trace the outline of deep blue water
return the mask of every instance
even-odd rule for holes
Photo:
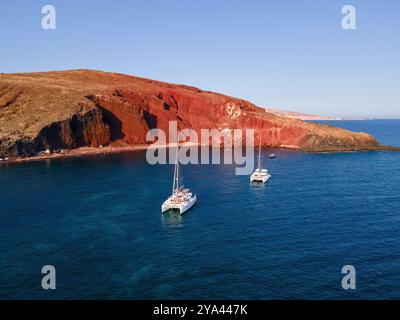
[[[183,167],[185,184],[198,194],[198,203],[183,217],[160,214],[160,205],[170,193],[173,170],[171,165],[149,166],[145,160],[145,152],[139,152],[75,159],[58,160],[0,167],[0,298],[49,299],[75,298],[190,299],[195,298],[226,299],[357,299],[400,298],[400,153],[378,152],[307,154],[290,151],[274,151],[278,157],[273,161],[266,157],[270,151],[265,150],[264,163],[272,173],[272,179],[266,187],[251,187],[246,176],[235,176],[233,165],[192,165]],[[374,133],[382,143],[400,146],[400,120],[386,121],[350,121],[333,123],[350,129]],[[41,287],[41,267],[47,264],[55,265],[57,272],[57,290],[45,292]],[[341,288],[342,267],[348,264],[354,265],[357,272],[357,290],[346,291]]]

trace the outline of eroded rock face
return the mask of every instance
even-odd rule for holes
[[[0,74],[0,156],[29,156],[46,149],[71,149],[84,146],[95,146],[121,143],[131,145],[148,143],[145,138],[148,130],[154,128],[163,129],[168,135],[169,121],[177,121],[178,129],[192,128],[200,134],[201,129],[217,129],[221,130],[254,128],[256,142],[261,133],[263,146],[293,148],[311,151],[373,150],[383,148],[372,136],[364,133],[356,133],[330,126],[304,122],[277,116],[266,111],[247,101],[182,85],[171,84],[119,74],[84,70],[22,74]]]
[[[109,126],[105,123],[102,110],[98,108],[95,108],[82,115],[76,114],[68,119],[60,121],[54,122],[40,130],[36,137],[32,138],[21,135],[4,139],[0,143],[0,156],[10,157],[27,156],[34,156],[37,152],[49,149],[72,149],[85,146],[97,147],[101,145],[106,145],[111,143]]]
[[[69,119],[57,122],[53,122],[52,124],[41,129],[40,131],[33,141],[36,148],[43,149],[53,148],[62,149],[71,149],[86,146],[90,146],[97,147],[101,145],[105,145],[110,143],[110,128],[105,122],[104,116],[102,110],[97,107],[82,115],[76,114]]]

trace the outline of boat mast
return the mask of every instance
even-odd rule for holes
[[[179,155],[178,157],[179,151],[179,144],[177,144],[176,159],[176,172],[177,170],[176,177],[176,189],[179,189]]]
[[[175,190],[177,187],[176,183],[177,181],[177,176],[178,172],[177,168],[178,164],[178,147],[177,147],[175,160],[174,173],[173,183],[172,194],[174,194]]]
[[[259,149],[258,162],[258,169],[261,170],[261,135],[260,133],[259,145]]]
[[[177,144],[176,153],[175,164],[174,173],[173,186],[172,190],[172,194],[174,194],[175,190],[179,189],[179,155],[178,157],[179,151],[179,144]]]

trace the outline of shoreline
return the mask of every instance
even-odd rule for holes
[[[104,155],[127,152],[141,151],[154,148],[165,148],[176,147],[177,143],[171,143],[169,144],[158,145],[150,144],[143,144],[131,146],[115,147],[116,146],[93,147],[82,147],[65,151],[61,153],[52,153],[29,157],[22,157],[14,158],[7,160],[0,161],[0,165],[26,163],[47,160],[58,159],[77,158],[86,156],[97,155]],[[201,143],[181,143],[180,146],[201,146]]]
[[[156,145],[152,144],[144,144],[129,146],[118,147],[114,146],[94,147],[82,147],[65,151],[61,153],[52,153],[29,157],[19,157],[0,161],[0,167],[5,165],[35,162],[39,161],[57,159],[61,159],[76,158],[88,156],[114,154],[128,152],[142,151],[150,149],[176,147],[177,143],[171,143],[169,144]],[[310,150],[288,145],[282,145],[279,147],[271,147],[271,149],[276,149],[297,151],[307,153],[320,153],[318,154],[337,153],[363,152],[372,151],[385,151],[400,152],[400,147],[395,147],[382,145],[376,148],[367,149],[343,150]],[[181,146],[207,146],[200,143],[193,143],[187,142],[185,143],[180,143]]]

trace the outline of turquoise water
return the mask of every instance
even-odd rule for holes
[[[145,152],[139,152],[13,165],[0,168],[0,298],[47,299],[99,298],[166,299],[284,299],[307,298],[325,299],[400,298],[400,154],[391,152],[312,154],[274,150],[278,158],[270,161],[267,149],[263,156],[265,165],[270,169],[272,180],[264,187],[251,187],[246,176],[235,176],[233,165],[198,165],[184,166],[184,182],[199,196],[196,205],[183,217],[160,214],[160,205],[170,193],[173,170],[171,165],[150,166],[145,162]],[[400,120],[386,121],[349,121],[332,123],[351,129],[375,134],[383,143],[400,146]],[[41,287],[41,267],[47,264],[54,265],[57,271],[57,290],[45,292]],[[354,265],[357,272],[357,290],[346,291],[341,288],[342,267],[348,264]]]

